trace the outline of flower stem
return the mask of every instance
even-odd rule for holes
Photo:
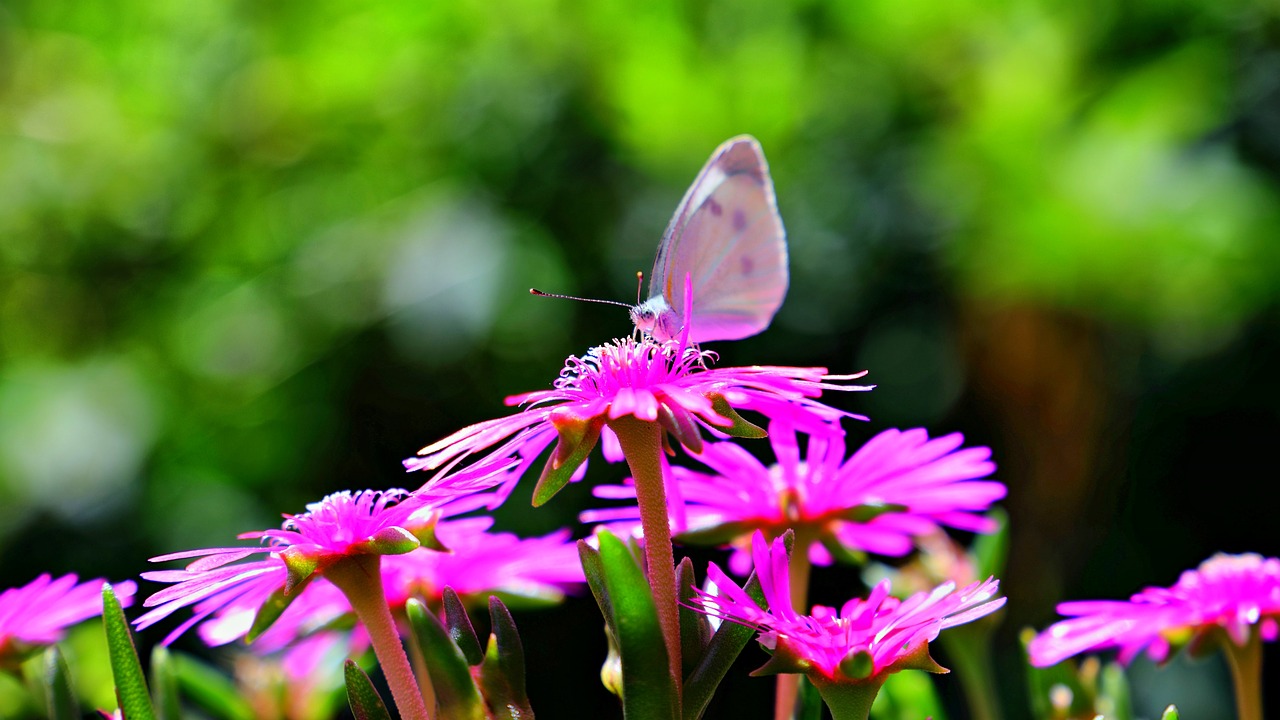
[[[342,591],[369,635],[376,655],[401,716],[407,720],[434,720],[434,713],[427,708],[435,706],[434,692],[428,681],[421,690],[416,680],[385,598],[380,567],[380,555],[351,555],[343,558],[324,570],[324,576]]]
[[[793,547],[789,557],[789,570],[790,592],[792,606],[799,614],[806,614],[811,565],[809,549],[815,537],[811,527],[800,525],[793,529],[795,534]],[[794,716],[801,676],[797,674],[786,673],[777,675],[775,697],[775,720],[791,720]]]
[[[1263,720],[1261,680],[1262,646],[1258,631],[1251,629],[1249,638],[1243,647],[1237,646],[1230,638],[1223,641],[1232,676],[1237,709],[1237,719],[1242,720]]]
[[[674,557],[670,535],[663,468],[662,429],[658,423],[642,421],[630,415],[608,422],[618,438],[634,479],[644,538],[644,548],[648,575],[669,658],[670,669],[678,699],[682,682],[680,633]]]

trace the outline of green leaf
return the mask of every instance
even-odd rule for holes
[[[684,684],[682,716],[684,720],[695,720],[701,717],[720,683],[743,649],[758,632],[754,628],[725,620],[707,644],[706,650],[697,668],[686,676]],[[761,589],[759,580],[753,572],[743,587],[744,591],[764,610],[768,607]]]
[[[48,648],[44,655],[44,681],[48,715],[51,720],[79,720],[81,713],[71,680],[68,666],[58,647],[55,645]]]
[[[445,587],[443,593],[443,602],[446,618],[446,624],[450,639],[461,651],[469,666],[479,665],[483,661],[484,652],[464,605],[455,591],[450,587]]]
[[[344,664],[344,673],[349,703],[356,720],[391,720],[385,704],[368,677],[353,660],[347,659]]]
[[[463,652],[450,637],[448,631],[423,603],[416,599],[411,599],[406,604],[406,611],[414,638],[429,670],[442,717],[463,720],[482,720],[486,717],[483,699],[472,678],[469,664]]]
[[[716,425],[716,429],[733,437],[749,439],[759,439],[767,437],[767,431],[747,421],[738,414],[723,395],[713,393],[706,396],[711,400],[714,412],[730,420],[732,424],[727,427]]]
[[[656,720],[676,717],[675,689],[669,668],[669,660],[648,581],[635,557],[623,542],[607,531],[599,531],[596,536],[599,541],[605,588],[615,616],[618,645],[622,661],[624,717],[630,720]]]
[[[679,617],[681,637],[682,661],[682,673],[687,676],[696,669],[710,639],[711,633],[710,623],[706,615],[695,610],[690,606],[690,602],[695,595],[694,590],[696,579],[691,558],[684,557],[677,567],[677,585],[679,604]]]
[[[1021,634],[1020,638],[1022,642],[1028,669],[1028,689],[1034,718],[1049,718],[1056,712],[1051,701],[1055,687],[1060,686],[1070,690],[1072,699],[1069,711],[1072,716],[1084,713],[1093,708],[1094,692],[1083,685],[1075,661],[1068,660],[1046,668],[1041,668],[1030,665],[1029,655],[1025,655],[1026,647],[1035,635],[1033,629],[1027,628]]]
[[[1162,712],[1161,720],[1179,720],[1180,714],[1176,706],[1171,704]]]
[[[605,568],[599,551],[584,540],[579,540],[577,544],[580,559],[588,585],[602,612],[606,625],[607,630],[614,639],[617,635],[617,630],[614,609],[605,582]]]
[[[214,717],[223,720],[255,720],[255,711],[243,697],[233,680],[217,669],[188,655],[175,653],[170,656],[172,668],[182,695]]]
[[[480,668],[480,683],[490,710],[498,719],[523,720],[534,717],[526,692],[523,647],[513,619],[504,605],[495,597],[490,597],[491,632],[484,661]]]
[[[1107,664],[1102,668],[1097,710],[1109,720],[1133,720],[1133,711],[1129,684],[1124,669],[1117,663],[1112,662]]]
[[[1007,513],[1002,508],[994,508],[988,512],[987,517],[995,521],[998,526],[994,533],[977,535],[970,552],[974,560],[975,572],[977,579],[985,579],[989,577],[999,577],[1003,574],[1009,549],[1009,526]]]
[[[155,720],[155,713],[151,703],[146,682],[134,644],[132,634],[122,608],[109,583],[104,583],[102,590],[103,604],[103,620],[107,638],[108,648],[118,704],[126,720]]]
[[[181,720],[182,716],[178,688],[178,681],[171,654],[164,645],[156,645],[153,650],[151,656],[151,682],[153,694],[153,699],[158,710],[158,714],[162,720]]]

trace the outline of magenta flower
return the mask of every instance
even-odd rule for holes
[[[451,587],[465,601],[474,600],[486,605],[489,594],[538,603],[560,602],[565,592],[579,587],[585,581],[576,546],[566,529],[543,537],[523,539],[511,533],[488,533],[493,518],[483,517],[441,521],[434,531],[445,552],[424,548],[383,559],[382,574],[387,604],[394,611],[400,611],[409,598],[421,598],[431,607],[440,607],[444,587]],[[271,628],[254,641],[254,649],[271,653],[334,623],[353,611],[348,601],[338,589],[320,577],[281,616]],[[199,628],[200,635],[209,645],[221,645],[244,637],[251,629],[258,606],[251,600],[225,606]]]
[[[143,572],[144,579],[174,584],[150,596],[143,605],[153,609],[133,621],[138,630],[143,630],[183,608],[192,606],[194,615],[165,638],[166,644],[214,613],[226,607],[252,607],[255,613],[268,604],[276,615],[297,598],[311,581],[341,560],[356,556],[394,555],[408,552],[426,543],[431,545],[433,528],[443,514],[468,511],[488,502],[475,497],[458,500],[441,490],[428,494],[409,494],[402,490],[378,491],[338,492],[308,506],[307,513],[287,516],[282,528],[244,533],[239,538],[265,541],[262,546],[209,548],[174,553],[152,558],[152,562],[194,559],[185,569]],[[484,487],[497,464],[467,480]],[[237,561],[265,553],[262,559],[241,563]]]
[[[24,586],[0,591],[0,668],[13,668],[42,647],[60,641],[67,627],[101,614],[103,579],[96,579],[77,584],[77,575],[70,574],[54,579],[49,574],[42,574]],[[135,584],[129,580],[112,586],[123,607],[129,606],[135,592]]]
[[[750,556],[746,545],[752,531],[761,530],[769,537],[779,537],[788,527],[811,542],[808,552],[813,563],[827,565],[833,560],[828,548],[900,556],[911,551],[916,539],[939,531],[942,526],[977,532],[994,531],[994,523],[980,514],[1007,494],[1003,483],[981,480],[996,470],[986,447],[962,448],[963,438],[958,432],[931,440],[924,429],[884,431],[875,436],[846,460],[844,436],[829,431],[811,433],[803,456],[795,427],[787,419],[770,422],[769,437],[778,462],[768,466],[732,442],[710,444],[696,458],[713,472],[708,473],[677,467],[670,468],[683,501],[683,526],[673,522],[672,532],[683,542],[719,544],[736,541],[739,546],[729,566],[740,575],[750,571]],[[607,522],[616,534],[635,532],[639,520],[635,506],[584,512],[584,522]],[[609,498],[634,498],[634,486],[599,486],[594,494]]]
[[[887,580],[876,585],[867,600],[852,599],[839,609],[816,605],[810,615],[799,615],[792,606],[788,557],[782,537],[774,540],[771,546],[758,530],[753,536],[753,561],[769,609],[764,609],[713,563],[708,566],[708,580],[715,585],[714,593],[696,589],[695,610],[759,629],[759,642],[773,653],[772,659],[756,673],[803,673],[817,685],[863,684],[878,688],[888,674],[910,667],[945,672],[928,658],[927,647],[943,629],[969,622],[1001,608],[1006,599],[996,597],[999,582],[991,578],[958,590],[949,582],[930,592],[915,593],[903,601],[891,596]]]
[[[579,470],[609,423],[628,417],[662,426],[665,444],[673,439],[695,453],[703,450],[701,428],[719,436],[764,434],[738,416],[736,410],[747,409],[789,416],[802,427],[814,427],[852,415],[815,402],[823,390],[866,390],[870,387],[838,385],[829,381],[853,379],[864,375],[829,376],[824,368],[762,367],[708,368],[716,355],[681,342],[658,343],[647,336],[640,340],[628,338],[593,348],[582,358],[570,357],[552,389],[507,397],[507,405],[525,405],[525,410],[509,416],[480,422],[421,449],[418,456],[403,461],[409,471],[447,468],[469,456],[505,441],[495,455],[518,453],[522,459],[500,496],[508,494],[513,484],[553,440],[558,442],[545,467],[534,504],[545,502]]]
[[[1129,601],[1082,601],[1062,603],[1057,609],[1065,618],[1034,637],[1028,648],[1033,666],[1051,666],[1079,653],[1117,648],[1120,662],[1128,663],[1144,650],[1157,663],[1166,660],[1175,648],[1204,641],[1213,631],[1222,630],[1238,648],[1250,643],[1255,626],[1260,640],[1276,640],[1280,615],[1280,559],[1253,554],[1216,554],[1194,570],[1185,571],[1171,588],[1150,587],[1132,596]]]

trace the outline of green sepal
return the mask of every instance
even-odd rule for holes
[[[441,515],[438,511],[432,511],[426,520],[405,526],[408,531],[413,534],[423,548],[439,552],[451,552],[449,548],[443,544],[436,532]]]
[[[484,660],[480,665],[479,682],[490,711],[497,720],[526,720],[534,717],[526,692],[523,647],[512,617],[501,601],[494,597],[490,597],[491,632]]]
[[[419,600],[411,599],[406,603],[405,610],[417,645],[430,672],[432,684],[435,691],[441,717],[460,720],[486,720],[484,701],[472,677],[469,664],[463,652],[451,639],[449,633],[434,614]]]
[[[710,639],[697,667],[685,676],[682,698],[682,720],[696,720],[701,717],[719,685],[741,652],[757,633],[755,628],[725,620]],[[763,609],[769,608],[757,576],[753,571],[743,586],[743,590]]]
[[[764,429],[749,422],[740,416],[723,395],[716,393],[711,393],[706,396],[712,402],[713,410],[719,415],[731,421],[729,427],[716,425],[715,429],[733,437],[749,439],[760,439],[769,436]]]
[[[252,625],[245,637],[246,643],[252,643],[276,621],[290,605],[301,593],[310,582],[314,575],[307,577],[290,589],[288,585],[275,589],[262,604],[256,613]]]
[[[876,503],[872,502],[855,506],[844,510],[834,516],[844,520],[860,523],[865,523],[885,514],[906,512],[910,508],[904,505],[891,503]]]
[[[604,586],[611,610],[604,610],[607,617],[613,614],[622,668],[624,717],[633,720],[671,718],[677,717],[675,686],[669,668],[669,659],[648,580],[632,550],[614,535],[602,530],[597,533]]]
[[[103,607],[103,619],[116,695],[120,710],[127,720],[155,720],[155,714],[130,629],[122,608],[110,584],[105,582],[102,589]]]
[[[219,670],[188,655],[173,653],[170,657],[172,668],[183,696],[206,711],[211,716],[220,720],[255,720],[256,712],[241,695],[234,682]]]
[[[997,524],[997,529],[991,533],[977,535],[971,547],[970,554],[973,560],[976,578],[983,579],[990,577],[999,577],[1003,575],[1009,549],[1009,526],[1007,513],[1001,508],[992,508],[986,515]]]
[[[674,412],[665,404],[660,403],[658,407],[658,421],[665,430],[690,452],[694,454],[701,454],[704,445],[699,426],[694,422],[691,416],[686,410],[678,414]]]
[[[483,661],[484,652],[464,605],[455,591],[450,587],[446,586],[443,591],[443,605],[445,613],[447,630],[451,640],[459,649],[470,666],[477,666]]]
[[[692,560],[685,556],[677,566],[677,583],[682,660],[682,676],[687,676],[696,668],[701,660],[711,636],[711,627],[708,616],[691,608],[691,602],[695,595],[694,588],[696,581]]]
[[[344,663],[344,676],[350,707],[356,720],[391,720],[390,715],[384,702],[366,674],[353,660],[348,659]]]
[[[934,674],[946,674],[951,671],[937,663],[929,653],[929,642],[920,641],[909,652],[902,654],[892,663],[881,670],[881,674],[890,674],[905,670],[919,670]]]
[[[803,653],[794,650],[785,636],[779,636],[776,644],[768,660],[763,665],[748,674],[753,677],[760,677],[779,674],[807,673],[813,669],[811,662],[806,659]]]
[[[1180,714],[1176,706],[1171,704],[1162,712],[1161,720],[1180,720]]]
[[[284,563],[287,571],[286,581],[283,590],[286,594],[293,594],[295,588],[300,588],[313,577],[315,573],[320,567],[320,559],[313,554],[303,552],[292,546],[280,552],[279,556]]]
[[[856,681],[863,680],[871,676],[875,669],[873,656],[863,648],[849,652],[840,662],[838,666],[839,671],[846,677]]]
[[[43,679],[48,717],[52,720],[79,720],[82,716],[72,683],[68,666],[62,654],[55,644],[45,651],[43,661]]]
[[[381,530],[374,535],[360,543],[354,544],[351,548],[351,552],[374,555],[398,555],[407,553],[419,548],[422,544],[418,537],[404,528],[396,526],[391,526]]]
[[[533,493],[533,506],[540,506],[548,501],[566,485],[597,444],[604,421],[597,419],[584,419],[566,414],[552,412],[550,420],[556,428],[559,439],[545,466]]]
[[[153,698],[159,717],[163,720],[181,720],[182,717],[177,674],[174,667],[173,657],[166,646],[158,645],[152,649],[150,667]]]

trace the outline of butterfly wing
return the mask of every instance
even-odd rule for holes
[[[677,328],[689,323],[691,342],[741,339],[765,330],[785,298],[789,277],[785,233],[777,208],[773,186],[759,142],[747,135],[728,140],[717,149],[685,195],[662,239],[651,278],[650,298],[662,297],[677,317]],[[693,304],[690,318],[683,318],[686,273],[692,277]]]

